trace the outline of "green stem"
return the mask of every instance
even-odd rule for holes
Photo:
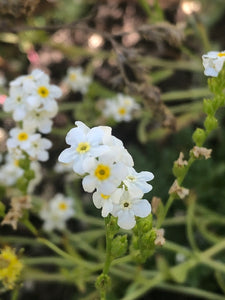
[[[176,91],[164,93],[161,95],[161,99],[164,101],[170,101],[187,99],[196,98],[208,97],[213,94],[208,90],[210,89],[207,88],[193,88],[195,89],[190,89],[186,91]]]
[[[186,256],[192,256],[192,252],[187,248],[176,244],[170,241],[166,240],[166,242],[163,246],[163,248],[168,249],[166,250],[172,251],[176,253],[181,253],[185,255]]]
[[[70,284],[75,282],[71,278],[71,282],[69,278],[65,277],[66,276],[62,274],[50,273],[48,271],[48,273],[35,269],[26,268],[23,272],[23,279],[26,280],[26,279],[31,280],[46,282],[62,282],[65,284]]]
[[[168,291],[172,291],[178,293],[195,296],[198,297],[205,299],[214,300],[224,300],[224,296],[209,292],[205,290],[203,290],[196,288],[184,286],[179,286],[172,284],[164,283],[160,283],[157,288],[163,289]]]
[[[17,300],[19,296],[19,289],[17,288],[18,289],[14,289],[12,292],[11,296],[11,300]]]
[[[43,238],[38,238],[38,241],[43,244],[45,245],[59,255],[68,260],[72,262],[76,265],[89,269],[93,270],[91,271],[96,271],[102,268],[102,264],[96,264],[92,262],[87,262],[83,260],[74,256],[72,256],[67,253],[59,248],[48,240],[47,240]]]
[[[108,224],[110,220],[110,218],[106,217],[108,218],[105,218],[106,237],[106,256],[105,263],[103,269],[103,274],[108,274],[110,266],[112,260],[111,253],[112,239],[111,235],[109,231],[109,227]]]
[[[67,260],[63,258],[51,256],[46,256],[48,257],[38,257],[30,258],[24,257],[23,259],[23,263],[27,265],[52,265],[67,266],[71,266],[71,261]]]

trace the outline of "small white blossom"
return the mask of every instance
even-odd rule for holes
[[[24,119],[26,115],[29,108],[26,102],[26,98],[24,93],[22,89],[17,87],[11,87],[9,91],[9,97],[7,97],[3,105],[3,107],[4,111],[13,113],[13,119],[16,121],[20,121]]]
[[[123,163],[119,162],[114,163],[115,159],[114,153],[110,151],[102,155],[98,160],[93,157],[85,160],[83,166],[85,173],[89,173],[83,179],[82,183],[84,190],[88,192],[92,192],[96,189],[101,193],[106,195],[110,195],[121,183],[127,175],[127,167]]]
[[[62,94],[60,88],[54,85],[50,85],[49,83],[44,80],[42,80],[37,83],[35,87],[30,94],[26,99],[28,105],[34,109],[41,109],[43,108],[48,111],[51,111],[54,106],[56,105],[55,102],[55,98],[59,98]]]
[[[134,227],[136,223],[135,216],[142,217],[147,217],[151,212],[151,206],[149,202],[145,199],[141,199],[137,197],[133,197],[129,192],[124,190],[123,194],[122,195],[118,204],[115,204],[112,213],[115,217],[118,217],[118,224],[121,228],[126,229],[128,230],[133,228]]]
[[[24,170],[19,167],[19,160],[15,159],[12,155],[7,155],[6,159],[6,163],[2,166],[0,168],[0,182],[2,185],[11,186],[15,184],[17,180],[18,179],[23,175],[24,171]]]
[[[50,200],[50,202],[43,206],[43,207],[40,212],[40,216],[42,220],[44,220],[43,228],[47,231],[51,231],[54,229],[62,230],[66,228],[66,221],[75,215],[75,211],[73,207],[73,201],[72,199],[61,194],[57,194],[54,198]]]
[[[37,82],[42,81],[48,82],[49,80],[49,79],[48,75],[43,72],[43,71],[39,69],[36,69],[32,71],[31,74],[27,75],[23,75],[18,77],[14,80],[10,82],[10,87],[17,87],[21,88],[24,92],[29,93],[33,91],[35,89],[36,85]]]
[[[109,213],[112,213],[113,209],[115,203],[118,203],[119,199],[120,199],[123,192],[123,190],[122,188],[118,188],[110,195],[106,195],[97,191],[93,194],[93,202],[97,209],[98,207],[98,209],[102,208],[102,213],[101,211],[102,217],[107,217]]]
[[[29,143],[26,143],[23,147],[27,154],[29,154],[32,159],[36,159],[40,161],[47,161],[49,157],[49,153],[45,150],[48,150],[52,145],[51,141],[45,138],[42,138],[40,134],[36,133],[38,134],[33,134],[30,138]]]
[[[212,51],[205,54],[202,57],[203,61],[203,65],[205,69],[203,73],[207,76],[217,77],[223,66],[225,59],[225,51],[220,52],[216,51]]]
[[[7,141],[7,146],[10,152],[11,149],[19,148],[23,150],[29,146],[31,138],[34,133],[33,130],[25,129],[26,128],[14,128],[9,131],[10,137]]]
[[[129,174],[128,175],[123,182],[124,182],[130,193],[131,194],[138,197],[142,197],[144,193],[147,193],[151,191],[152,190],[152,186],[146,182],[151,180],[155,177],[154,176],[151,172],[143,171],[139,173],[133,168],[129,168],[128,170]]]
[[[76,122],[77,127],[70,130],[66,136],[66,140],[67,144],[71,145],[71,147],[63,150],[59,157],[59,161],[65,163],[73,163],[73,171],[82,176],[85,172],[83,168],[83,165],[86,159],[90,157],[96,157],[100,156],[104,153],[110,149],[105,145],[103,145],[103,138],[104,132],[101,128],[97,127],[90,129],[84,124],[81,122]]]
[[[134,111],[140,110],[140,106],[132,97],[121,94],[118,94],[115,98],[111,99],[106,99],[105,102],[105,107],[104,107],[102,112],[105,117],[112,117],[115,121],[119,122],[123,121],[128,122],[132,120]]]
[[[76,92],[78,91],[84,94],[88,91],[88,88],[91,82],[92,81],[90,77],[83,74],[83,70],[81,68],[77,68],[71,67],[67,70],[67,75],[65,79],[65,82],[72,91]]]
[[[38,130],[42,133],[46,134],[50,132],[52,127],[53,121],[50,119],[56,116],[58,110],[58,106],[56,105],[53,109],[52,111],[40,110],[41,111],[35,110],[29,111],[26,116],[23,123],[25,128],[27,128],[28,127],[33,129],[34,130]]]

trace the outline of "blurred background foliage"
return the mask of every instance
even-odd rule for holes
[[[91,126],[102,124],[113,126],[113,134],[123,140],[134,159],[137,170],[150,170],[156,175],[153,183],[154,188],[148,198],[154,195],[166,200],[169,188],[173,182],[172,167],[180,151],[187,155],[187,149],[191,149],[193,145],[191,138],[194,128],[202,125],[204,118],[202,111],[202,97],[210,97],[201,62],[201,55],[210,50],[223,50],[225,46],[225,0],[198,0],[193,1],[165,0],[156,1],[152,0],[42,0],[38,1],[20,0],[4,1],[0,0],[0,69],[8,81],[36,67],[40,67],[48,72],[55,84],[61,84],[69,66],[82,66],[88,75],[94,77],[88,93],[84,97],[79,93],[66,91],[59,104],[60,113],[55,119],[55,128],[52,134],[54,145],[51,156],[56,159],[63,146],[63,139],[68,128],[72,127],[75,120],[81,120]],[[224,215],[225,211],[225,192],[224,185],[225,163],[225,115],[223,109],[218,114],[221,126],[208,140],[207,147],[214,149],[211,160],[197,162],[191,169],[184,185],[197,193],[198,204]],[[123,92],[135,97],[142,106],[143,110],[141,116],[129,123],[116,124],[101,117],[96,106],[97,101],[114,95],[119,92]],[[74,288],[43,284],[39,297],[28,289],[23,299],[67,299],[74,292]],[[192,272],[188,278],[190,286],[210,289],[215,292],[221,292],[214,275],[205,268],[199,267]],[[187,244],[183,226],[166,227],[166,237],[178,243]],[[177,200],[170,212],[170,216],[184,216],[186,203]],[[166,294],[160,291],[154,291],[142,299],[164,299]],[[201,230],[197,225],[196,234],[200,245],[203,249],[208,243],[201,235]],[[1,119],[1,126],[6,131],[13,123],[4,115]],[[218,227],[216,223],[210,230],[216,235],[224,233],[224,228]],[[51,179],[50,187],[63,188],[56,184],[58,177]],[[167,260],[175,261],[175,257],[167,254]],[[8,89],[0,87],[0,92],[5,95]],[[182,299],[199,299],[194,297],[182,296]],[[174,298],[174,294],[170,292],[168,298]],[[162,249],[164,256],[166,252]],[[120,290],[121,286],[115,288]]]

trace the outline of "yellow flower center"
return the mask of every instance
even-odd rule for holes
[[[105,200],[109,199],[110,196],[109,195],[105,195],[101,193],[101,197]]]
[[[19,160],[14,159],[16,160],[14,160],[14,164],[17,168],[19,165]]]
[[[121,115],[124,115],[126,113],[126,109],[123,107],[122,107],[118,109],[118,113]]]
[[[17,135],[19,136],[17,137],[19,141],[26,141],[28,138],[28,134],[25,132],[21,132]]]
[[[67,204],[63,202],[59,203],[59,209],[64,211],[65,210],[67,209]]]
[[[38,93],[41,97],[46,98],[49,94],[49,90],[44,86],[42,86],[38,88]]]
[[[106,180],[110,175],[110,169],[109,167],[105,165],[99,164],[96,169],[95,172],[95,176],[100,180]]]
[[[225,52],[221,52],[217,54],[219,57],[224,57],[225,56]]]
[[[75,81],[77,77],[76,74],[72,73],[69,75],[69,79],[72,81]]]
[[[19,261],[15,253],[14,249],[9,248],[11,247],[7,247],[1,251],[0,258],[0,279],[3,283],[4,286],[9,289],[13,289],[23,267],[22,263]]]
[[[79,143],[76,149],[77,152],[81,154],[88,152],[90,149],[90,144],[86,142],[82,142],[80,143]]]

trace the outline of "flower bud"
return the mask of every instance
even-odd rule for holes
[[[23,192],[27,192],[26,191],[28,183],[28,181],[25,177],[21,177],[17,180],[16,184],[17,188]]]
[[[113,239],[112,244],[111,253],[114,258],[122,256],[126,253],[128,244],[127,237],[127,235],[122,235],[124,236],[118,235],[117,237]]]
[[[192,138],[194,142],[195,142],[197,146],[201,147],[204,142],[206,138],[206,133],[203,129],[197,128],[193,134]]]
[[[206,121],[205,119],[204,125],[207,131],[210,132],[218,127],[218,123],[217,119],[213,116],[207,116]]]
[[[26,170],[24,173],[24,177],[28,180],[30,181],[31,180],[35,178],[35,172],[32,170]]]
[[[206,114],[209,115],[213,116],[215,113],[215,108],[213,100],[209,99],[204,99],[203,102],[203,109]]]
[[[111,285],[111,281],[110,277],[106,274],[103,274],[103,273],[99,276],[98,277],[95,283],[96,290],[97,288],[98,290],[106,292],[110,287]]]
[[[26,159],[20,159],[19,162],[19,167],[25,170],[28,170],[30,166],[30,162],[28,158],[24,158]]]

